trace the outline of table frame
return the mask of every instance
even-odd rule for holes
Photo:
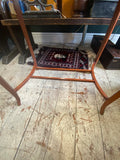
[[[104,97],[105,101],[101,108],[100,113],[101,114],[103,114],[107,105],[108,105],[113,102],[120,97],[120,91],[119,91],[112,96],[110,97],[109,98],[100,86],[96,79],[94,72],[95,67],[99,60],[106,45],[113,30],[118,21],[118,20],[120,13],[120,0],[119,1],[116,8],[114,15],[109,26],[106,34],[99,49],[99,50],[90,70],[80,69],[74,69],[56,68],[38,67],[32,46],[30,40],[27,30],[26,25],[28,25],[27,21],[29,21],[23,19],[21,10],[20,9],[19,4],[17,0],[13,0],[14,5],[17,15],[18,20],[12,20],[14,23],[14,25],[20,25],[29,48],[31,55],[33,59],[34,63],[33,67],[31,71],[25,79],[25,80],[18,85],[14,90],[16,92],[21,88],[22,88],[27,81],[31,78],[44,79],[60,80],[69,81],[85,82],[89,82],[94,83],[98,90],[101,94]],[[53,77],[37,76],[33,76],[34,72],[39,69],[49,70],[66,71],[72,71],[83,72],[87,72],[91,73],[92,77],[92,79],[84,79],[66,78]],[[56,22],[56,19],[53,19],[54,23],[52,24],[51,23],[50,18],[47,22],[48,25],[48,21],[49,21],[51,25],[58,24],[61,25],[66,25],[73,22],[69,19],[57,19],[57,21],[60,21],[60,23]],[[45,25],[46,21],[46,19],[39,19],[41,20],[37,23],[39,24],[43,20]],[[7,21],[7,25],[12,25],[9,23],[9,20],[3,22],[4,25]],[[79,25],[79,19],[75,19]],[[66,23],[63,23],[63,21],[66,21]],[[34,23],[32,20],[32,24]],[[74,19],[73,20],[74,22]]]

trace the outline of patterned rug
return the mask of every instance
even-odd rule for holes
[[[80,69],[88,69],[88,56],[86,52],[87,51],[82,50],[78,51],[71,49],[55,48],[47,47],[43,47],[39,50],[39,54],[36,56],[37,64],[38,66],[42,67],[59,68],[63,68]],[[29,62],[28,60],[28,64],[33,65],[33,62]]]

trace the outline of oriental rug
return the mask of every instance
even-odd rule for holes
[[[37,63],[38,66],[43,67],[58,68],[62,68],[79,69],[88,69],[88,56],[86,51],[82,50],[78,51],[73,49],[57,48],[47,47],[42,47],[39,51],[39,52],[36,57]],[[29,62],[27,63],[33,65],[33,62]]]

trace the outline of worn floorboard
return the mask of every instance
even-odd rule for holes
[[[103,116],[101,116],[99,112],[104,100],[96,88],[94,84],[90,83],[69,82],[49,80],[31,79],[17,92],[21,99],[21,106],[17,106],[16,100],[10,93],[0,86],[0,160],[72,160],[120,160],[120,146],[119,142],[120,136],[120,99],[113,103],[107,107]],[[18,58],[17,56],[9,65],[2,65],[0,60],[0,74],[10,83],[12,87],[16,87],[28,74],[31,70],[31,66],[17,64]],[[98,81],[105,92],[110,96],[120,89],[120,83],[119,79],[120,75],[120,70],[114,70],[110,71],[103,69],[102,65],[100,63],[96,66],[95,73]],[[71,72],[40,71],[39,71],[34,74],[37,75],[45,75],[65,77],[90,78],[89,74],[83,74]],[[87,47],[87,51],[90,59],[89,64],[93,61],[94,55],[91,48]],[[85,49],[84,45],[83,49]]]
[[[103,116],[99,116],[100,120],[100,124],[102,133],[103,141],[104,154],[105,160],[119,160],[120,158],[120,146],[119,142],[120,136],[120,99],[118,99],[118,100],[114,102],[107,107]],[[105,77],[106,75],[106,80],[104,84],[100,83],[105,87],[105,85],[107,89],[105,89],[108,96],[110,96],[116,92],[120,89],[120,83],[119,79],[120,75],[120,71],[119,70],[117,71],[103,70],[104,72]],[[103,99],[100,99],[102,98],[98,96],[97,97],[98,93],[96,93],[97,98],[96,99],[98,107],[100,110],[100,105],[98,105],[99,103],[101,104],[103,103]]]

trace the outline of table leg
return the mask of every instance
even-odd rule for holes
[[[57,8],[62,14],[62,0],[57,0]]]
[[[106,107],[113,102],[119,98],[120,98],[120,91],[117,92],[113,95],[107,99],[101,107],[100,112],[101,115],[103,115]]]
[[[84,45],[85,41],[86,33],[87,33],[88,25],[85,25],[84,28],[82,36],[82,41],[81,39],[80,45]]]
[[[18,106],[22,105],[21,104],[20,99],[18,95],[10,85],[0,76],[0,84],[7,90],[16,98]]]
[[[33,50],[37,48],[38,48],[38,44],[36,44],[33,37],[29,26],[27,26],[27,29],[28,33],[32,46]],[[29,53],[31,56],[30,52]]]
[[[28,56],[29,55],[30,55],[28,48],[27,50],[26,48],[24,40],[24,37],[20,27],[14,26],[15,27],[8,26],[8,29],[10,33],[12,38],[14,41],[14,42],[16,45],[20,53],[19,60],[18,64],[19,63],[20,64],[24,64],[26,60],[26,59]],[[27,28],[28,30],[29,35],[31,42],[32,45],[34,49],[38,48],[38,45],[36,44],[35,43],[31,32],[29,28]]]

